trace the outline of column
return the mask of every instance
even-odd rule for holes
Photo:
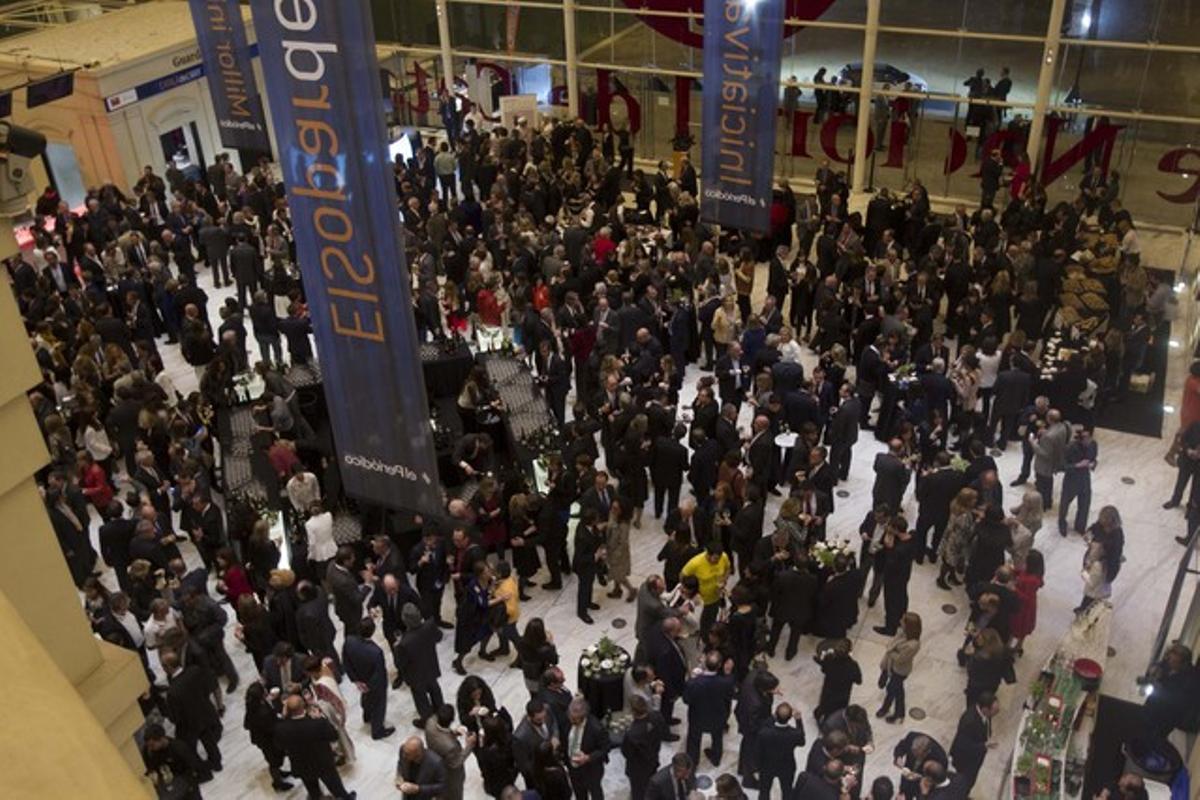
[[[851,193],[856,196],[862,192],[866,182],[866,174],[869,167],[868,137],[871,129],[871,99],[881,0],[868,0],[866,25],[864,37],[861,78],[860,82],[852,180]]]
[[[447,0],[436,0],[436,13],[438,25],[438,32],[444,82],[448,92],[453,92],[453,86],[454,70]]]
[[[564,47],[565,51],[568,109],[571,119],[578,117],[579,113],[579,96],[576,33],[575,4],[573,0],[563,0]]]
[[[41,378],[10,288],[0,289],[0,340],[8,344],[0,349],[0,441],[5,442],[5,457],[0,460],[0,547],[0,591],[7,599],[0,620],[0,640],[22,649],[15,661],[0,668],[0,672],[14,689],[23,682],[9,676],[19,664],[39,660],[54,664],[56,675],[37,676],[39,680],[64,682],[76,689],[66,701],[89,713],[136,776],[144,771],[131,735],[143,722],[137,700],[148,686],[138,655],[95,638],[91,631],[33,476],[49,459],[26,394]],[[10,215],[0,215],[0,259],[17,254]],[[76,757],[96,755],[111,745],[96,741],[96,751],[58,752],[57,766],[77,766]],[[0,791],[0,795],[19,797],[22,793]],[[71,739],[63,737],[62,746],[66,748]],[[18,714],[10,720],[25,719]]]
[[[1040,69],[1034,106],[1026,150],[1033,172],[1038,172],[1038,161],[1042,144],[1045,112],[1048,106],[1058,57],[1062,26],[1066,7],[1066,0],[1053,0],[1045,41],[1045,48]]]

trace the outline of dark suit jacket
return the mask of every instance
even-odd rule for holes
[[[683,473],[687,471],[689,464],[689,456],[687,448],[680,442],[669,436],[660,436],[655,439],[651,450],[650,469],[650,476],[656,486],[661,487],[679,486],[682,482]]]
[[[657,771],[649,781],[644,798],[648,800],[677,800],[678,795],[675,778],[672,768],[669,764]],[[685,798],[697,788],[693,773],[684,782]]]
[[[328,613],[328,604],[324,592],[319,590],[319,596],[298,606],[295,617],[298,636],[303,647],[311,653],[324,655],[334,652],[334,642],[336,631]]]
[[[876,454],[874,465],[875,479],[872,492],[872,503],[877,506],[882,503],[886,503],[892,513],[899,512],[910,476],[909,470],[901,460],[888,452]]]
[[[924,476],[918,485],[916,493],[919,504],[919,515],[935,522],[948,520],[950,503],[964,485],[963,473],[950,467],[943,467],[935,470]]]
[[[414,796],[424,798],[440,798],[445,790],[446,778],[446,771],[441,758],[431,750],[427,748],[421,762],[415,765],[406,764],[402,756],[398,759],[397,772],[401,779],[418,785],[421,790]]]
[[[415,629],[405,632],[394,648],[395,663],[400,674],[411,688],[420,689],[436,684],[441,672],[436,646],[442,638],[442,633],[435,619],[428,619]]]
[[[716,440],[720,446],[720,451],[718,455],[718,461],[731,451],[736,451],[740,452],[742,443],[740,434],[735,424],[722,417],[717,420],[716,433]]]
[[[579,500],[581,510],[590,508],[596,511],[599,521],[606,521],[612,501],[618,495],[616,490],[612,485],[606,486],[606,497],[602,499],[594,484],[583,492]]]
[[[722,446],[718,440],[710,438],[694,453],[689,470],[688,478],[694,490],[698,492],[711,492],[715,486],[717,479],[720,460],[723,455]]]
[[[732,402],[736,399],[743,399],[742,395],[750,388],[751,377],[748,371],[734,374],[732,360],[727,353],[716,360],[715,369],[721,402]],[[749,368],[751,362],[744,355],[739,361],[739,367]]]
[[[703,731],[714,731],[721,730],[727,722],[736,684],[732,675],[717,674],[713,675],[702,674],[690,679],[684,688],[683,699],[688,705],[688,726]]]
[[[525,716],[518,724],[512,738],[512,753],[518,769],[523,775],[528,776],[532,775],[535,754],[538,748],[544,742],[559,736],[557,725],[553,714],[547,713],[546,726],[548,738],[544,740]]]
[[[861,403],[858,398],[852,396],[840,405],[832,415],[826,440],[830,446],[843,445],[853,445],[858,440]]]
[[[323,718],[301,717],[280,720],[275,726],[274,737],[276,745],[288,755],[292,771],[299,777],[313,778],[320,775],[336,773],[336,766],[332,746],[338,737],[337,731],[329,721]]]
[[[383,650],[375,643],[356,635],[345,638],[342,653],[342,660],[347,676],[356,683],[364,683],[372,690],[386,691],[388,685],[386,665]]]
[[[362,605],[363,597],[362,589],[354,574],[335,563],[330,565],[326,573],[326,579],[333,597],[335,614],[342,622],[348,632],[354,630],[354,626],[362,619],[363,613]]]
[[[773,485],[774,477],[775,445],[770,429],[767,429],[752,442],[748,449],[747,459],[753,472],[750,480],[757,485],[764,487]]]
[[[608,759],[608,754],[611,744],[607,730],[595,717],[589,714],[585,722],[580,742],[580,752],[590,757],[589,762],[578,768],[567,764],[569,774],[584,782],[599,781],[604,772],[604,766]],[[567,750],[571,730],[568,726],[561,733],[561,741],[564,757]]]
[[[802,723],[796,719],[793,724],[780,725],[773,719],[759,731],[757,746],[760,772],[764,775],[775,775],[790,776],[794,775],[796,767],[795,750],[805,745],[806,739]]]
[[[976,706],[972,705],[961,715],[950,750],[954,768],[958,772],[974,775],[978,772],[986,756],[990,724],[979,712]]]
[[[646,717],[632,721],[626,731],[621,744],[621,751],[625,758],[627,775],[631,777],[636,776],[649,776],[659,769],[659,752],[664,736],[669,732],[665,721],[660,713],[652,710]]]
[[[653,666],[657,677],[663,681],[666,690],[670,692],[672,697],[679,697],[684,690],[687,677],[687,665],[681,649],[667,637],[660,628],[656,630],[652,630],[647,634],[645,647],[647,659]]]
[[[389,602],[389,598],[380,581],[376,587],[368,603],[369,607],[378,607],[381,611],[381,625],[386,641],[393,645],[398,636],[403,633],[403,624],[401,618],[401,613],[405,604],[411,603],[420,607],[420,597],[406,582],[401,582],[394,602]]]
[[[263,663],[263,672],[264,684],[268,689],[275,688],[283,688],[284,682],[280,660],[273,654],[265,657]],[[301,683],[305,676],[303,665],[304,657],[298,654],[294,654],[290,659],[290,670],[288,681],[294,683]]]
[[[1029,374],[1017,368],[1013,367],[998,374],[994,388],[994,394],[992,404],[992,414],[997,417],[1019,414],[1022,409],[1029,403],[1033,385],[1033,379]]]
[[[210,699],[210,694],[213,688],[211,675],[198,665],[187,665],[173,677],[169,679],[166,699],[169,716],[176,725],[177,737],[185,739],[196,736],[206,731],[220,727],[220,719]]]
[[[106,563],[118,570],[124,569],[130,562],[130,545],[136,530],[136,520],[130,519],[118,519],[105,522],[99,529],[99,535],[100,553]]]
[[[795,626],[805,626],[813,616],[818,586],[817,576],[806,570],[784,569],[776,573],[770,585],[770,611],[772,618],[785,621]]]

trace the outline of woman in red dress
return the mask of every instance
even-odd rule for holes
[[[1027,555],[1024,568],[1016,572],[1015,587],[1021,605],[1011,619],[1011,634],[1013,638],[1013,650],[1018,655],[1023,654],[1023,639],[1035,630],[1037,618],[1037,592],[1043,586],[1044,566],[1044,558],[1039,550],[1033,549]]]
[[[219,549],[215,557],[219,580],[216,588],[228,599],[231,606],[236,610],[240,598],[245,595],[253,596],[254,592],[245,569],[238,561],[232,550],[227,547]]]
[[[481,543],[488,553],[495,553],[502,559],[508,540],[508,527],[500,484],[493,478],[487,477],[480,482],[479,488],[473,503],[476,512],[477,524],[481,532]]]
[[[80,490],[100,513],[105,511],[114,498],[114,491],[103,469],[86,450],[80,450],[76,458]]]

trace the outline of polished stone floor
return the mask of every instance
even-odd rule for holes
[[[1113,504],[1123,513],[1127,561],[1115,584],[1113,599],[1116,610],[1104,692],[1125,699],[1136,699],[1135,678],[1143,671],[1182,550],[1172,539],[1183,531],[1182,512],[1161,509],[1175,474],[1162,460],[1167,441],[1099,431],[1099,466],[1095,474],[1092,514],[1105,504]],[[948,749],[963,703],[964,674],[953,656],[962,641],[968,603],[961,591],[945,592],[934,586],[935,566],[917,566],[910,584],[911,609],[921,614],[925,624],[923,646],[908,684],[909,720],[903,727],[874,720],[875,752],[867,761],[866,782],[883,773],[896,779],[890,751],[907,730],[920,730],[936,737]],[[1017,663],[1018,683],[1001,689],[1003,710],[995,725],[996,748],[989,753],[974,794],[975,798],[997,798],[1002,787],[1025,689],[1067,628],[1081,593],[1079,570],[1085,546],[1077,537],[1059,538],[1052,525],[1037,536],[1036,545],[1046,555],[1047,579],[1039,600],[1038,628],[1025,643],[1025,656]],[[632,650],[634,605],[597,595],[596,625],[585,626],[574,617],[574,579],[559,593],[533,589],[534,600],[522,606],[522,619],[541,616],[555,636],[569,683],[574,685],[578,652],[605,635]],[[414,709],[407,689],[388,693],[388,719],[398,732],[386,741],[372,741],[361,719],[356,689],[346,682],[351,735],[357,748],[357,762],[342,771],[346,785],[364,798],[396,797],[393,779],[399,744],[410,734]],[[226,768],[202,788],[205,796],[224,800],[273,796],[263,760],[242,729],[242,691],[229,698],[222,741]],[[869,504],[873,455],[883,447],[868,435],[855,448],[851,475],[829,525],[829,537],[851,536]],[[813,640],[805,638],[796,660],[773,659],[771,667],[782,680],[782,697],[804,709],[811,742],[815,725],[810,715],[822,682],[812,658]],[[872,610],[864,607],[851,637],[866,679],[851,699],[873,712],[882,698],[874,683],[885,640],[871,628],[882,623],[882,603]],[[518,718],[528,696],[518,671],[470,657],[466,666],[489,681],[499,701]],[[655,557],[664,539],[661,528],[648,511],[643,526],[633,534],[633,582],[660,569]],[[196,378],[174,347],[163,348],[169,371],[181,390],[193,389]],[[604,786],[610,798],[629,797],[620,754],[611,755]],[[1012,446],[999,460],[1008,507],[1020,498],[1020,490],[1007,487],[1019,467],[1019,452]],[[253,661],[233,636],[232,623],[225,640],[246,685],[254,676]],[[445,672],[441,684],[447,699],[452,699],[461,679],[449,670],[452,636],[439,645]],[[702,776],[735,770],[738,736],[731,731],[719,770],[703,763]],[[1176,403],[1186,361],[1177,357],[1169,372],[1167,402]],[[468,769],[467,797],[483,797],[478,771],[472,762]],[[210,314],[231,291],[212,291],[207,269],[200,280],[210,295]],[[690,402],[699,373],[694,367],[688,371],[682,403]],[[1144,243],[1162,250],[1161,264],[1176,250],[1174,240]],[[768,529],[780,501],[774,497],[767,510]],[[910,490],[904,507],[915,520],[915,503]],[[199,563],[194,551],[186,544],[188,560]],[[1167,415],[1166,430],[1173,430],[1175,416]],[[287,797],[303,797],[300,784]],[[673,751],[664,746],[664,760]]]

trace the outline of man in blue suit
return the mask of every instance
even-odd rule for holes
[[[364,721],[371,725],[373,739],[378,740],[386,738],[395,732],[395,728],[386,725],[387,698],[388,685],[386,665],[382,649],[372,640],[376,627],[372,619],[364,618],[359,623],[357,635],[347,636],[343,648],[342,657],[344,670],[361,692]]]
[[[684,689],[683,698],[688,707],[688,728],[686,742],[686,751],[694,763],[698,763],[701,739],[704,734],[711,736],[711,748],[704,750],[714,767],[720,764],[723,752],[723,734],[730,712],[735,686],[734,678],[724,667],[719,652],[710,652],[705,657],[704,672],[690,679]]]

